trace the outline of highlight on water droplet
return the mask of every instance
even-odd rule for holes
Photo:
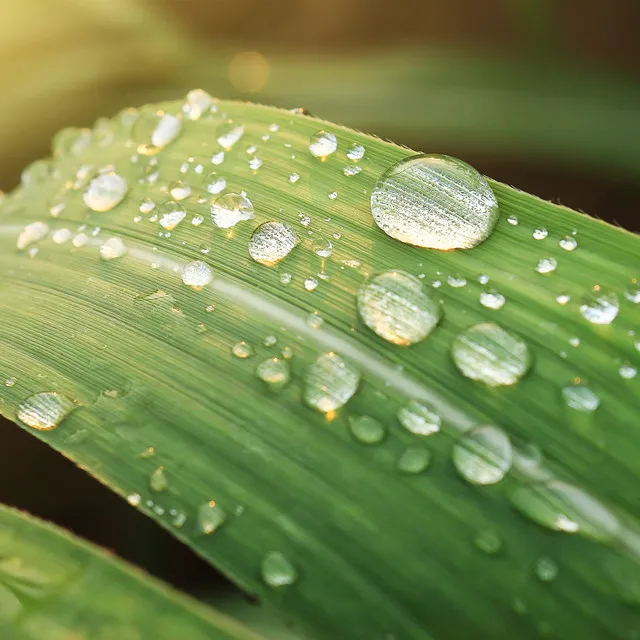
[[[210,501],[203,504],[198,508],[197,515],[197,524],[200,532],[206,535],[211,535],[226,521],[226,515],[223,509],[214,501]]]
[[[431,290],[425,289],[419,279],[402,271],[391,271],[376,275],[362,285],[357,295],[357,308],[362,321],[373,331],[382,338],[395,344],[406,346],[422,341],[432,332],[442,317],[442,310],[440,301]]]
[[[99,248],[100,257],[104,260],[111,260],[119,258],[126,254],[126,247],[121,238],[113,237],[106,240]]]
[[[314,157],[324,160],[331,155],[336,152],[338,144],[335,134],[325,131],[318,131],[312,135],[308,149]]]
[[[348,159],[354,162],[360,161],[364,156],[366,151],[364,146],[358,143],[353,143],[349,148],[346,155]]]
[[[580,382],[576,382],[567,385],[562,388],[562,395],[567,405],[571,408],[581,412],[590,413],[595,411],[600,406],[600,400],[596,393],[586,385]]]
[[[431,454],[430,450],[424,447],[411,446],[406,448],[399,457],[396,464],[396,468],[402,473],[414,475],[425,471],[430,466],[431,460]]]
[[[249,220],[255,218],[254,208],[252,203],[246,196],[235,193],[228,193],[218,197],[212,206],[211,213],[212,221],[217,227],[224,228],[229,228],[235,226],[238,222]]]
[[[530,368],[532,363],[532,356],[524,341],[493,323],[482,323],[473,326],[460,333],[453,341],[451,353],[455,365],[465,377],[493,386],[510,385],[517,383],[527,372]]]
[[[140,113],[133,126],[132,135],[135,141],[138,145],[137,149],[138,153],[145,155],[154,155],[160,151],[177,138],[181,131],[182,125],[181,119],[174,115],[166,113],[161,110],[147,110]]]
[[[175,229],[186,216],[186,211],[182,205],[177,202],[171,200],[164,203],[158,208],[159,222],[160,226],[161,226],[168,231]]]
[[[378,444],[383,440],[386,434],[385,426],[377,420],[367,415],[358,415],[354,416],[349,416],[349,428],[352,435],[357,441],[367,445]]]
[[[297,572],[289,560],[280,551],[270,551],[265,556],[261,564],[261,576],[266,585],[273,588],[278,588],[292,585],[297,579]]]
[[[17,418],[23,423],[37,430],[47,431],[58,427],[63,421],[77,406],[64,395],[57,392],[42,392],[30,396],[21,402],[17,409]]]
[[[610,324],[617,317],[619,310],[619,301],[617,295],[612,291],[596,286],[593,291],[583,297],[579,308],[582,315],[585,319],[593,324],[603,325]]]
[[[502,480],[511,468],[513,455],[510,439],[503,430],[491,425],[474,428],[460,437],[453,447],[452,460],[457,471],[464,479],[473,484],[484,485],[494,484]]]
[[[182,107],[183,112],[186,118],[193,121],[200,119],[205,112],[210,109],[213,103],[213,98],[205,91],[201,89],[195,89],[188,92]]]
[[[231,120],[227,120],[219,125],[216,131],[217,141],[223,148],[225,151],[229,151],[240,139],[244,133],[244,127],[235,123]]]
[[[304,392],[304,399],[307,405],[323,413],[328,413],[336,410],[345,405],[357,390],[360,382],[360,373],[356,367],[333,352],[329,352],[318,357],[308,370]]]
[[[253,231],[248,247],[249,254],[255,261],[267,266],[273,266],[289,254],[297,245],[300,241],[295,231],[287,225],[278,221],[269,221],[261,224]]]
[[[209,265],[203,261],[198,260],[190,262],[184,266],[181,276],[183,283],[197,290],[201,289],[210,283],[213,279],[213,272]]]
[[[128,185],[126,180],[121,176],[113,172],[107,172],[99,175],[91,180],[87,190],[83,195],[83,202],[92,210],[98,212],[105,212],[111,210],[124,199],[128,191]]]
[[[273,391],[279,391],[285,387],[290,381],[291,377],[290,365],[287,361],[276,357],[272,357],[265,360],[258,364],[256,370],[256,374],[260,380],[267,384],[268,388]]]
[[[427,436],[440,431],[441,421],[440,416],[418,401],[413,400],[399,409],[397,415],[399,421],[404,428],[411,433],[418,435]]]
[[[385,172],[376,184],[371,194],[371,209],[376,224],[388,235],[402,242],[422,247],[447,250],[459,248],[468,249],[476,246],[490,235],[499,216],[497,199],[483,176],[466,163],[448,156],[434,155],[417,155],[402,160]]]
[[[481,305],[486,308],[497,310],[503,307],[506,301],[505,296],[495,290],[488,290],[481,292],[479,300]]]

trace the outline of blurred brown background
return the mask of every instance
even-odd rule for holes
[[[631,230],[639,230],[640,170],[640,3],[636,0],[485,0],[392,0],[0,0],[0,74],[3,90],[0,105],[0,189],[9,190],[17,183],[23,165],[47,153],[52,133],[64,126],[90,126],[97,117],[148,101],[178,97],[197,85],[218,96],[253,100],[284,107],[304,106],[315,114],[422,150],[460,156],[483,172],[522,189],[615,222]],[[0,499],[58,522],[192,591],[226,588],[224,581],[149,521],[74,466],[7,421],[0,424]]]

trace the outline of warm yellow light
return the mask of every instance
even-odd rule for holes
[[[269,65],[265,57],[259,53],[254,51],[245,51],[235,55],[229,65],[228,73],[231,84],[241,92],[252,93],[258,92],[266,86],[269,76]]]

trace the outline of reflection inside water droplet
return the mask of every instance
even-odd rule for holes
[[[62,394],[55,392],[42,392],[30,396],[20,403],[17,410],[17,418],[23,423],[32,428],[45,431],[53,429],[60,425],[65,418],[76,408],[76,405]]]

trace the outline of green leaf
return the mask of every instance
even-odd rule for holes
[[[181,134],[154,157],[137,152],[147,115],[134,128],[135,143],[120,119],[114,120],[115,140],[56,159],[52,177],[46,165],[30,167],[23,186],[0,208],[0,339],[3,345],[1,411],[92,473],[313,638],[442,638],[627,637],[640,628],[638,554],[637,460],[634,434],[640,402],[638,367],[637,236],[491,181],[501,216],[490,237],[474,249],[450,251],[422,249],[390,239],[374,222],[368,200],[379,176],[413,151],[310,117],[255,105],[219,102],[215,113],[183,123]],[[444,314],[430,336],[408,348],[383,340],[362,322],[355,307],[358,290],[375,272],[403,270],[426,284],[422,294],[442,297]],[[514,346],[498,355],[498,373],[512,376],[524,362],[532,368],[516,385],[492,387],[460,374],[451,352],[468,344],[460,335],[475,323],[496,322],[513,337],[499,343]],[[288,225],[302,241],[275,266],[260,265],[249,256],[249,242],[255,227],[271,220]],[[204,187],[223,176],[228,193],[244,191],[255,207],[255,217],[223,230],[210,222],[212,196]],[[123,202],[103,214],[87,209],[82,200],[93,172],[109,163],[130,185]],[[355,385],[354,369],[362,374],[358,390],[346,406],[323,414],[307,380]],[[589,322],[591,300],[612,290],[620,310],[610,325]],[[184,264],[198,259],[210,265],[214,280],[196,292],[180,280]],[[20,245],[41,232],[47,236],[19,251],[15,247],[25,224],[45,221],[51,230],[69,229],[76,242],[55,243],[40,226],[29,228]],[[319,129],[334,133],[339,148],[323,162],[309,153],[310,139]],[[177,179],[191,186],[191,195],[181,201],[188,215],[168,233],[177,207],[164,207],[165,227],[158,226],[158,208],[185,188]],[[230,133],[229,117],[245,131],[219,165],[219,136]],[[346,156],[354,142],[367,149],[358,164]],[[290,380],[272,367],[273,359],[290,365]],[[168,114],[180,113],[180,101],[161,105]],[[145,197],[159,205],[152,211],[138,207]],[[479,424],[497,427],[464,435]],[[208,274],[188,271],[188,282]]]
[[[25,639],[58,640],[65,638],[101,640],[138,640],[142,638],[174,638],[236,640],[259,640],[257,636],[229,618],[173,591],[158,581],[60,529],[16,510],[0,505],[0,630],[3,638],[19,640]]]

